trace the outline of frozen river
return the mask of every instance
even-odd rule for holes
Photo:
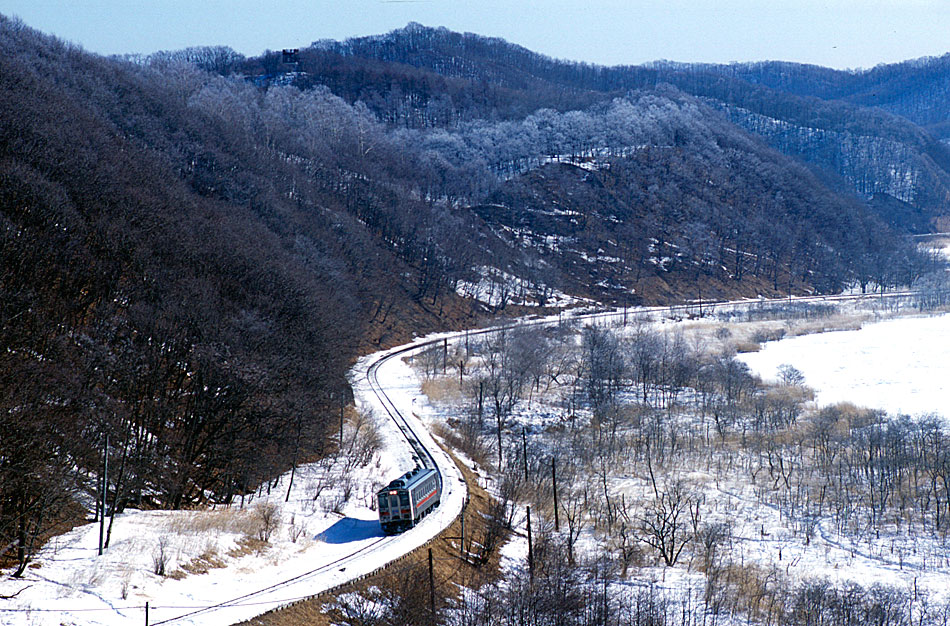
[[[763,344],[761,352],[741,354],[739,358],[764,379],[775,379],[778,366],[788,363],[803,372],[806,384],[815,390],[817,401],[823,405],[847,401],[863,406],[884,409],[890,413],[937,413],[950,418],[950,314],[941,316],[904,318],[869,324],[857,331],[841,331],[801,336]]]

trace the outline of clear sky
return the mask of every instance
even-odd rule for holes
[[[305,47],[315,40],[383,33],[412,22],[502,38],[554,57],[605,64],[640,63],[658,59],[711,62],[786,60],[843,68],[865,67],[929,55],[938,56],[950,51],[950,0],[320,0],[0,0],[0,13],[19,16],[32,27],[82,45],[86,50],[107,54],[175,49],[196,45],[227,45],[249,56],[270,49]]]

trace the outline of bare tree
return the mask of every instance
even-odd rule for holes
[[[673,566],[690,539],[689,527],[687,518],[689,509],[693,502],[693,498],[682,481],[676,481],[663,489],[656,491],[654,500],[646,508],[640,518],[641,540],[657,550],[667,567]]]

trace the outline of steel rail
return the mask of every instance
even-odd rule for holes
[[[423,443],[405,416],[401,414],[393,401],[385,392],[378,378],[378,373],[381,366],[391,359],[426,348],[442,341],[441,338],[407,346],[383,355],[368,366],[366,376],[369,386],[390,418],[397,426],[415,455],[421,455],[425,466],[436,470],[444,486],[444,478],[432,453]],[[159,626],[222,609],[233,608],[250,599],[305,580],[310,577],[324,573],[396,541],[399,537],[382,537],[375,541],[335,560],[303,573],[260,589],[217,603],[173,617],[158,621],[152,622],[153,626]],[[328,591],[325,589],[308,596],[312,598]],[[400,555],[391,560],[394,561],[404,555]]]

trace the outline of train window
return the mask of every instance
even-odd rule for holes
[[[409,504],[409,496],[407,492],[403,492],[399,493],[400,505],[404,506],[408,506]]]
[[[388,496],[385,494],[379,496],[379,505],[380,509],[384,509],[388,508]]]

